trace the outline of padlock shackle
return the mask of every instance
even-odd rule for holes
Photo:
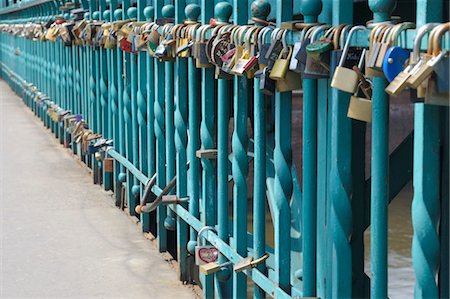
[[[364,60],[367,50],[368,49],[364,48],[361,54],[361,57],[358,63],[358,69],[360,69],[361,70],[363,66],[365,60]]]
[[[316,39],[316,38],[320,32],[327,30],[332,27],[330,25],[324,24],[326,25],[322,25],[318,26],[312,30],[311,38],[310,40],[312,44]]]
[[[197,245],[201,246],[201,242],[200,242],[202,234],[205,233],[205,232],[210,230],[217,234],[217,230],[214,227],[210,226],[206,226],[202,227],[198,232],[197,239]]]
[[[339,65],[341,67],[343,66],[345,61],[345,57],[347,56],[349,48],[350,48],[351,40],[353,36],[354,33],[358,31],[366,30],[366,27],[362,25],[358,25],[351,28],[349,32],[344,46],[343,51],[340,58]]]
[[[263,27],[263,29],[259,32],[258,37],[258,47],[261,48],[266,36],[269,32],[273,31],[273,28],[267,27]]]
[[[281,40],[282,32],[283,31],[279,28],[276,28],[272,31],[271,36],[271,43],[273,43],[277,41],[277,40]]]
[[[420,54],[420,48],[422,41],[422,40],[426,33],[430,32],[431,30],[440,24],[441,23],[427,23],[417,29],[416,35],[414,40],[412,62],[416,64],[419,60]]]
[[[164,188],[154,201],[149,204],[145,204],[144,206],[138,206],[140,214],[141,213],[149,213],[153,211],[161,204],[163,196],[168,194],[175,186],[177,181],[177,177],[175,176]]]
[[[401,33],[408,29],[413,29],[416,27],[415,23],[409,22],[403,22],[405,23],[401,23],[394,26],[393,31],[391,31],[390,36],[390,41],[392,45],[398,45],[399,37]]]
[[[450,22],[445,23],[441,24],[435,28],[436,30],[435,34],[432,41],[433,55],[436,56],[442,52],[442,49],[441,44],[443,35],[450,30]]]
[[[250,28],[245,32],[245,34],[244,39],[246,47],[246,48],[250,53],[251,45],[251,40],[252,36],[258,29],[258,27],[254,26]]]

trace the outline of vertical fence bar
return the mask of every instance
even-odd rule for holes
[[[127,53],[126,55],[127,65],[129,65],[130,74],[127,75],[129,89],[130,109],[130,117],[128,125],[131,127],[126,131],[132,133],[127,138],[129,144],[128,148],[132,154],[132,158],[128,160],[131,160],[134,166],[139,167],[140,163],[139,153],[138,126],[138,105],[137,100],[138,86],[137,59],[137,55],[133,53]],[[136,177],[130,173],[130,180],[126,182],[131,185],[130,192],[131,190],[128,209],[131,216],[136,216],[135,208],[139,200],[140,190],[140,185]],[[136,7],[130,7],[127,11],[128,18],[135,20],[137,16],[137,11]]]
[[[439,296],[436,278],[439,262],[439,239],[437,227],[439,220],[439,200],[440,158],[440,107],[416,102],[414,106],[414,146],[413,179],[414,195],[412,205],[413,243],[412,244],[412,262],[416,277],[415,298],[438,298]],[[416,8],[417,14],[416,21],[417,27],[430,22],[438,22],[442,20],[442,1],[438,6],[436,1],[424,0],[417,0]]]
[[[73,57],[72,53],[75,46],[71,45],[72,46],[65,47],[67,63],[67,67],[66,76],[67,86],[66,95],[68,104],[67,109],[68,110],[73,114],[75,114],[74,105],[73,91],[74,87],[73,79],[74,73],[73,75],[74,70],[73,68],[74,66]],[[66,131],[64,132],[65,136],[65,147],[69,147],[69,145],[71,141],[71,134],[70,134]],[[70,19],[70,14],[66,12],[66,19]],[[40,42],[35,45],[37,47]],[[37,81],[32,81],[35,82]]]
[[[303,177],[303,209],[302,214],[304,218],[302,226],[303,230],[302,236],[303,240],[303,296],[315,296],[316,292],[316,232],[317,198],[317,80],[313,79],[303,79]],[[314,1],[305,1],[301,2],[301,12],[304,16],[305,23],[313,23],[317,22],[317,17],[320,13],[322,9],[322,4],[321,0]]]
[[[352,142],[352,120],[347,117],[347,112],[350,96],[336,89],[332,89],[330,103],[331,109],[330,132],[330,170],[328,186],[329,192],[329,199],[331,202],[331,215],[329,216],[332,235],[332,242],[328,255],[331,260],[332,265],[330,285],[327,285],[327,293],[331,293],[333,298],[348,298],[352,297],[352,252],[350,240],[352,226],[351,187],[351,176],[352,154],[351,146]],[[352,1],[342,1],[338,3],[334,2],[333,11],[333,25],[337,25],[343,23],[352,23]],[[340,57],[337,53],[336,61],[331,62],[335,64]]]
[[[387,283],[388,275],[387,271],[388,233],[388,203],[389,189],[388,190],[389,179],[389,97],[384,90],[388,84],[385,78],[374,77],[373,82],[372,119],[372,174],[371,197],[371,269],[372,276],[371,287],[371,298],[387,298]],[[369,7],[374,13],[374,22],[380,22],[390,20],[391,14],[396,4],[396,0],[369,0]]]
[[[102,107],[101,112],[102,118],[102,122],[101,126],[104,137],[109,139],[113,138],[112,129],[112,122],[110,111],[111,107],[109,101],[109,92],[108,88],[110,83],[109,73],[111,72],[110,66],[109,55],[109,51],[101,46],[99,50],[100,67],[100,102]],[[101,19],[105,22],[109,22],[110,10],[106,8],[106,0],[100,0],[99,5],[99,10]],[[106,172],[103,164],[102,171],[102,179],[105,190],[112,190],[112,176],[110,172]]]
[[[149,177],[152,177],[155,173],[156,156],[155,155],[155,115],[154,111],[155,99],[155,84],[154,80],[155,74],[155,67],[154,62],[155,60],[151,57],[146,57],[146,63],[145,67],[146,77],[146,113],[147,117],[146,126],[147,141],[146,145],[147,161],[147,166]],[[141,215],[144,229],[146,228],[148,223],[148,228],[150,231],[150,223],[156,216],[157,212],[153,212],[149,214],[145,214]],[[147,21],[152,21],[155,11],[153,6],[147,6],[144,10],[144,14]],[[155,235],[156,237],[156,232],[152,231]],[[153,4],[152,0],[149,4]]]
[[[124,129],[125,157],[136,166],[136,158],[134,155],[135,152],[133,139],[134,133],[133,127],[135,114],[133,113],[135,94],[133,96],[132,85],[134,90],[134,85],[132,76],[134,76],[131,69],[132,59],[130,53],[122,51],[123,55],[123,61],[122,59],[123,69],[123,105]],[[130,171],[126,169],[126,193],[127,203],[130,215],[135,215],[136,198],[136,194],[133,189],[134,183],[134,177]],[[136,9],[130,7],[132,1],[128,0],[122,0],[122,19],[125,20],[133,18],[136,16]]]
[[[260,78],[255,76],[253,89],[254,97],[254,167],[253,190],[253,235],[254,257],[257,259],[264,255],[266,251],[266,199],[266,109],[266,96],[260,91]],[[252,1],[252,11],[253,17],[263,20],[267,20],[271,10],[270,3],[263,1]],[[261,299],[265,298],[265,293],[259,286],[255,285],[253,298],[257,299]],[[256,269],[267,275],[267,268],[265,263],[258,264]]]
[[[175,177],[175,151],[174,136],[175,132],[174,125],[174,63],[167,60],[164,64],[164,74],[165,78],[164,80],[165,84],[164,95],[165,108],[164,109],[165,115],[164,119],[165,123],[165,140],[166,162],[166,183],[170,182]],[[175,230],[176,225],[175,220],[175,213],[167,206],[167,216],[164,221],[164,225],[166,229],[171,231]],[[164,17],[174,18],[175,14],[175,7],[172,5],[164,5],[162,13]],[[173,195],[173,190],[168,193]]]
[[[146,67],[147,59],[150,59],[147,52],[138,51],[137,56],[137,72],[138,76],[137,89],[137,111],[138,133],[138,151],[139,163],[138,167],[144,175],[149,176],[148,169],[147,131],[147,91],[146,87],[147,76]],[[146,7],[146,0],[138,0],[137,5],[137,21],[141,22],[145,20],[144,11]],[[142,231],[144,232],[148,232],[150,228],[149,218],[149,214],[143,212],[140,216]],[[142,184],[140,186],[141,197],[143,191]]]
[[[90,105],[91,109],[90,116],[89,125],[91,129],[94,133],[100,133],[99,119],[101,121],[101,117],[98,112],[100,111],[100,105],[99,98],[100,100],[99,87],[99,66],[100,68],[99,59],[99,49],[96,49],[93,45],[89,47],[90,67],[90,78],[89,82],[90,92]],[[94,183],[99,183],[99,168],[98,161],[94,159],[94,155],[88,155],[91,165],[93,172],[93,179]],[[90,1],[90,6],[92,21],[95,22],[99,20],[98,3],[97,1]]]
[[[175,133],[176,161],[176,173],[177,179],[176,192],[177,198],[183,198],[187,197],[187,155],[186,151],[187,145],[187,94],[188,90],[187,62],[185,58],[177,57],[176,59],[174,72],[175,74],[175,88],[174,92],[175,96],[175,114],[174,119],[176,132]],[[177,225],[176,229],[177,233],[177,254],[179,279],[182,281],[188,281],[188,275],[187,252],[188,228],[187,223],[177,216],[176,221]],[[186,7],[186,0],[177,0],[175,4],[175,24],[180,24],[184,22],[185,17],[192,20],[195,12],[190,9],[190,7]],[[182,206],[187,209],[187,204],[183,202]]]
[[[200,137],[202,150],[214,149],[215,145],[214,143],[215,131],[214,133],[215,119],[214,107],[215,103],[215,85],[210,83],[214,81],[214,70],[211,68],[202,68],[201,73],[201,114]],[[216,179],[216,171],[212,160],[201,158],[202,172],[202,191],[201,195],[202,201],[202,222],[207,226],[212,226],[216,224]],[[210,20],[214,15],[214,5],[213,1],[201,0],[201,7],[202,12],[201,19],[203,24],[208,24]],[[213,275],[203,276],[202,282],[204,297],[211,298],[214,296]]]
[[[114,148],[120,152],[119,120],[118,111],[117,69],[117,51],[119,51],[115,48],[113,49],[107,49],[108,62],[109,66],[108,71],[108,98],[110,115],[111,129],[112,129],[111,136],[114,141]],[[114,161],[113,177],[112,181],[115,194],[116,201],[116,205],[118,205],[118,200],[121,188],[121,183],[119,180],[119,174],[121,171],[121,166],[118,161]],[[110,0],[109,5],[109,9],[105,13],[105,17],[108,18],[109,16],[109,22],[113,22],[115,18],[114,17],[117,4],[117,0]]]
[[[229,111],[230,95],[229,91],[230,85],[228,80],[220,77],[217,81],[217,149],[218,153],[217,160],[217,226],[218,236],[229,245],[229,210],[228,173],[229,160],[228,156],[229,144]],[[215,288],[219,298],[228,298],[233,295],[231,289],[232,285],[229,280],[231,275],[229,268],[223,268],[221,271],[215,274]],[[217,21],[227,26],[232,12],[232,6],[226,2],[222,2],[216,5],[215,10]],[[219,254],[219,264],[227,263],[227,259],[223,254]]]
[[[234,114],[234,129],[232,137],[232,148],[233,154],[232,169],[232,173],[234,181],[233,194],[233,246],[238,254],[244,257],[247,256],[247,187],[248,165],[247,151],[248,147],[248,134],[247,130],[248,110],[248,80],[246,76],[234,76],[234,96],[233,100]],[[242,273],[233,272],[233,296],[236,298],[246,298],[247,292],[247,281],[246,276]],[[234,0],[233,7],[234,22],[237,24],[246,24],[248,21],[248,1],[242,1]]]
[[[449,218],[450,209],[449,196],[449,179],[450,171],[449,167],[450,153],[449,140],[450,136],[449,125],[449,109],[441,109],[441,123],[443,124],[442,131],[442,142],[443,146],[442,150],[441,187],[441,207],[440,232],[440,239],[441,249],[439,274],[439,278],[438,282],[439,286],[439,293],[441,298],[449,298],[449,267],[450,269],[449,252],[450,241],[449,234],[450,227]]]
[[[290,235],[291,221],[289,203],[292,195],[293,187],[291,171],[292,159],[291,137],[292,115],[292,92],[287,92],[281,93],[276,91],[275,100],[275,141],[274,158],[275,174],[274,193],[276,194],[275,203],[278,207],[278,213],[275,217],[274,222],[275,260],[275,276],[278,283],[279,287],[289,294],[291,293],[290,278]],[[280,27],[282,22],[291,20],[293,15],[293,0],[277,0],[276,17],[278,27]]]
[[[117,118],[118,136],[115,148],[116,147],[121,155],[125,156],[125,141],[123,103],[123,92],[124,88],[123,73],[123,52],[119,49],[115,49],[116,56],[115,59],[115,63],[117,66],[116,71],[117,69],[116,75],[117,93],[113,100],[116,100],[117,106],[117,112],[116,110]],[[117,178],[117,187],[115,191],[116,199],[116,205],[120,207],[122,199],[121,193],[122,194],[123,183],[126,181],[126,174],[123,165],[119,164],[120,165],[119,172]],[[114,12],[114,18],[117,22],[123,19],[123,8],[117,8]],[[114,92],[112,95],[115,96]]]
[[[156,146],[156,163],[157,183],[159,187],[164,187],[166,178],[165,161],[166,160],[165,153],[164,122],[164,64],[156,59],[155,60],[155,75],[154,79],[155,87],[155,98],[154,107]],[[167,250],[167,233],[164,224],[167,214],[166,206],[160,205],[157,209],[157,218],[159,250],[162,252]],[[162,17],[163,0],[155,0],[155,19]]]
[[[198,80],[199,76],[199,70],[196,69],[194,59],[191,54],[187,59],[188,77],[188,126],[189,132],[188,145],[188,160],[190,164],[188,175],[189,211],[192,216],[198,219],[199,218],[200,180],[199,160],[196,155],[196,152],[199,148],[199,108],[201,102],[198,93],[198,88],[199,84]],[[192,227],[190,227],[190,236],[188,244],[188,251],[192,256],[195,252],[195,247],[197,243],[197,231]],[[197,4],[193,4],[192,9],[191,21],[197,21],[202,9]],[[195,39],[195,31],[191,38]]]

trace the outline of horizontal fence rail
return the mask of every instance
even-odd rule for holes
[[[395,0],[341,1],[314,0],[198,1],[172,0],[103,0],[74,2],[33,0],[0,2],[0,75],[61,142],[92,170],[93,182],[114,193],[116,205],[140,221],[143,232],[153,234],[161,252],[169,252],[177,262],[179,281],[200,285],[205,298],[301,298],[388,298],[388,209],[390,201],[412,180],[414,190],[411,212],[413,226],[412,263],[416,278],[414,293],[416,298],[449,298],[449,64],[448,3],[442,1],[418,0],[414,3],[416,15],[402,19],[392,15],[397,4]],[[408,97],[414,110],[414,130],[391,153],[389,149],[390,105],[400,97]],[[302,133],[293,129],[293,107],[300,100],[302,107]],[[370,258],[364,255],[364,233],[370,229]],[[293,145],[293,137],[302,136],[301,149]],[[357,16],[368,16],[363,25],[355,25]],[[365,273],[364,260],[370,260],[370,273]],[[370,145],[366,143],[366,129],[371,128]],[[266,236],[273,230],[273,244]],[[365,160],[370,155],[371,167]]]

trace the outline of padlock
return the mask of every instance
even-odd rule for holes
[[[395,96],[399,95],[408,85],[407,86],[407,81],[410,76],[410,72],[413,67],[412,65],[409,65],[395,77],[385,89],[386,93],[390,95]]]
[[[236,75],[242,75],[246,72],[251,71],[257,62],[257,58],[255,56],[251,56],[251,43],[250,39],[252,34],[256,31],[256,26],[245,31],[241,30],[235,36],[236,51],[237,55],[242,49],[242,55],[238,56],[235,64],[232,69],[232,73]],[[242,39],[242,34],[245,34],[244,40],[245,46],[238,44]],[[252,76],[254,75],[254,71],[251,75]]]
[[[231,73],[235,75],[241,76],[244,74],[245,70],[245,65],[249,62],[250,58],[250,53],[246,50],[245,50],[242,55],[242,56],[236,59],[236,62],[231,70]]]
[[[398,46],[398,38],[403,31],[410,29],[415,28],[415,24],[410,22],[406,22],[401,24],[396,25],[393,30],[391,36],[391,44],[396,45],[389,48],[386,52],[382,65],[383,72],[388,81],[390,82],[405,68],[410,56],[410,51]]]
[[[358,66],[353,66],[353,71],[357,74],[359,82],[358,88],[355,92],[355,94],[351,96],[347,116],[350,118],[366,122],[371,122],[372,118],[372,82],[368,81],[362,72],[363,66],[365,60],[362,56]],[[358,94],[358,89],[363,93],[365,97],[360,97]],[[363,55],[365,54],[365,49]]]
[[[210,37],[206,44],[206,46],[205,50],[207,58],[210,64],[214,64],[213,61],[214,52],[213,54],[212,51],[214,45],[218,39],[219,37],[219,32],[224,26],[225,25],[220,25],[218,26],[217,26],[213,29]]]
[[[300,90],[302,86],[302,80],[300,74],[296,72],[288,70],[283,80],[277,80],[276,83],[276,88],[278,92],[288,92],[296,90]]]
[[[426,62],[420,63],[415,67],[415,71],[412,71],[412,73],[407,82],[408,85],[413,88],[417,88],[420,84],[430,77],[433,72],[434,68],[434,67],[440,60],[444,59],[448,51],[447,50],[443,50],[436,56],[435,56],[428,61]]]
[[[450,61],[448,53],[447,53],[442,60],[435,64],[434,71],[435,72],[436,88],[437,92],[441,93],[442,92],[448,92],[449,88],[449,71]]]
[[[306,66],[307,60],[307,56],[306,47],[310,42],[310,37],[307,36],[303,38],[300,48],[296,56],[296,58],[298,62],[298,68],[300,72],[300,73],[304,73],[304,70]]]
[[[272,40],[270,45],[264,57],[267,62],[268,67],[269,66],[270,68],[279,57],[282,51],[287,48],[287,44],[283,44],[282,37],[284,34],[285,36],[285,31],[278,29],[274,29],[271,36]]]
[[[203,265],[211,263],[217,262],[219,254],[219,253],[218,249],[214,246],[210,245],[199,245],[201,244],[202,234],[206,232],[207,231],[213,231],[214,233],[218,233],[217,232],[213,227],[209,226],[204,226],[198,233],[197,240],[197,244],[195,247],[195,262],[197,266]]]
[[[383,71],[385,76],[389,82],[393,81],[396,76],[405,69],[407,60],[409,59],[410,55],[409,51],[398,46],[394,46],[389,48],[386,53],[383,63]]]
[[[317,62],[324,66],[324,68],[329,69],[330,67],[330,54],[333,47],[333,37],[335,32],[338,27],[330,27],[326,32],[319,40],[315,40],[308,45],[306,47],[307,56],[311,59],[313,59]]]
[[[161,35],[159,34],[158,30],[157,30],[159,26],[155,25],[151,27],[150,32],[148,36],[148,45],[151,51],[154,52],[155,52],[160,42]]]
[[[306,62],[305,66],[303,70],[303,78],[307,79],[328,78],[329,76],[329,65],[320,63],[321,62],[315,59],[318,57],[312,57],[314,56],[307,53],[305,48],[306,54]],[[323,31],[330,29],[330,25],[323,25],[315,27],[311,33],[310,44],[314,43],[318,34]],[[299,60],[302,64],[304,58],[299,56]],[[309,45],[305,45],[306,49]],[[302,53],[302,50],[299,51]]]
[[[432,75],[428,80],[427,88],[426,89],[425,104],[433,105],[446,106],[450,106],[450,98],[449,92],[448,88],[447,90],[443,92],[439,92],[437,89],[436,82],[436,74],[432,74]]]
[[[372,30],[370,34],[369,43],[369,50],[367,54],[366,63],[366,70],[365,72],[367,76],[371,77],[378,76],[376,77],[383,75],[379,71],[375,71],[374,69],[380,49],[382,40],[387,30],[392,25],[386,24],[377,24]]]
[[[350,118],[361,121],[370,123],[371,121],[372,123],[372,103],[371,99],[364,98],[359,96],[355,93],[355,94],[351,96],[347,115]]]
[[[207,41],[205,41],[205,36],[206,32],[210,27],[211,26],[207,26],[200,29],[199,37],[201,38],[197,41],[196,47],[197,51],[196,56],[197,54],[196,61],[196,67],[199,68],[208,68],[212,67],[207,56],[206,49]]]
[[[447,52],[442,59],[437,62],[434,66],[434,78],[436,86],[436,91],[439,93],[448,93],[449,89],[449,68],[450,64],[449,53]],[[436,42],[435,47],[439,47],[439,38],[440,37],[436,36]]]
[[[260,77],[260,89],[263,94],[271,96],[275,93],[275,80],[271,79],[269,75],[270,71],[268,67],[265,68],[255,73],[255,77],[258,76]]]
[[[234,47],[228,50],[222,55],[220,56],[220,60],[223,64],[224,63],[228,61],[235,55],[236,55],[236,48],[233,46]],[[221,66],[220,62],[218,65]]]
[[[104,158],[103,161],[103,165],[105,172],[110,173],[112,173],[114,170],[114,159],[112,158]]]
[[[297,58],[296,58],[301,48],[301,43],[302,42],[298,41],[294,43],[292,57],[289,66],[289,70],[298,72],[299,74],[300,72],[300,64]]]
[[[259,64],[259,68],[262,69],[266,67],[269,63],[269,61],[270,60],[266,59],[266,56],[271,44],[265,42],[266,35],[272,32],[274,30],[273,29],[269,27],[265,27],[259,34],[258,39],[258,44],[259,56],[258,60]]]
[[[291,46],[289,46],[283,50],[279,57],[275,62],[270,73],[270,78],[277,81],[280,80],[284,80],[286,74],[289,69],[290,60],[292,56],[292,52],[293,50]]]
[[[412,71],[415,66],[419,61],[420,55],[420,47],[423,36],[433,28],[437,23],[430,23],[422,26],[418,29],[414,42],[413,51],[409,60],[409,64],[403,71],[398,74],[390,84],[386,87],[385,91],[389,94],[393,96],[399,95],[404,89],[408,87],[407,81],[411,75]],[[418,101],[417,93],[415,90],[411,90],[411,95],[410,97],[411,101],[416,102]],[[430,51],[433,49],[429,49]]]
[[[338,89],[345,92],[351,93],[355,93],[358,87],[359,80],[358,79],[358,75],[351,69],[344,67],[344,63],[346,59],[350,45],[352,36],[353,36],[354,32],[367,29],[363,26],[356,26],[351,29],[349,33],[340,59],[339,66],[336,67],[331,83],[331,87]],[[365,55],[361,55],[360,60],[364,59]]]
[[[450,22],[436,27],[435,35],[433,37],[433,55],[442,57],[435,62],[434,61],[433,68],[434,72],[428,80],[427,89],[425,100],[425,104],[437,105],[444,106],[449,106],[449,88],[442,88],[440,91],[437,86],[439,81],[446,81],[446,83],[440,83],[443,85],[448,84],[448,70],[449,66],[448,61],[448,51],[442,50],[441,45],[441,41],[444,34],[450,30]],[[433,59],[426,63],[429,64]]]
[[[394,27],[388,27],[384,32],[383,37],[380,43],[379,44],[379,48],[374,65],[371,68],[377,71],[382,72],[382,66],[386,52],[391,45],[391,34],[394,29]],[[384,74],[380,72],[381,76],[384,76]]]

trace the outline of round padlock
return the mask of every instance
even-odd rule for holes
[[[395,46],[388,49],[384,58],[382,68],[383,66],[383,71],[385,75],[389,82],[393,81],[398,74],[403,71],[406,66],[406,62],[410,59],[410,52],[407,50],[397,46]]]

